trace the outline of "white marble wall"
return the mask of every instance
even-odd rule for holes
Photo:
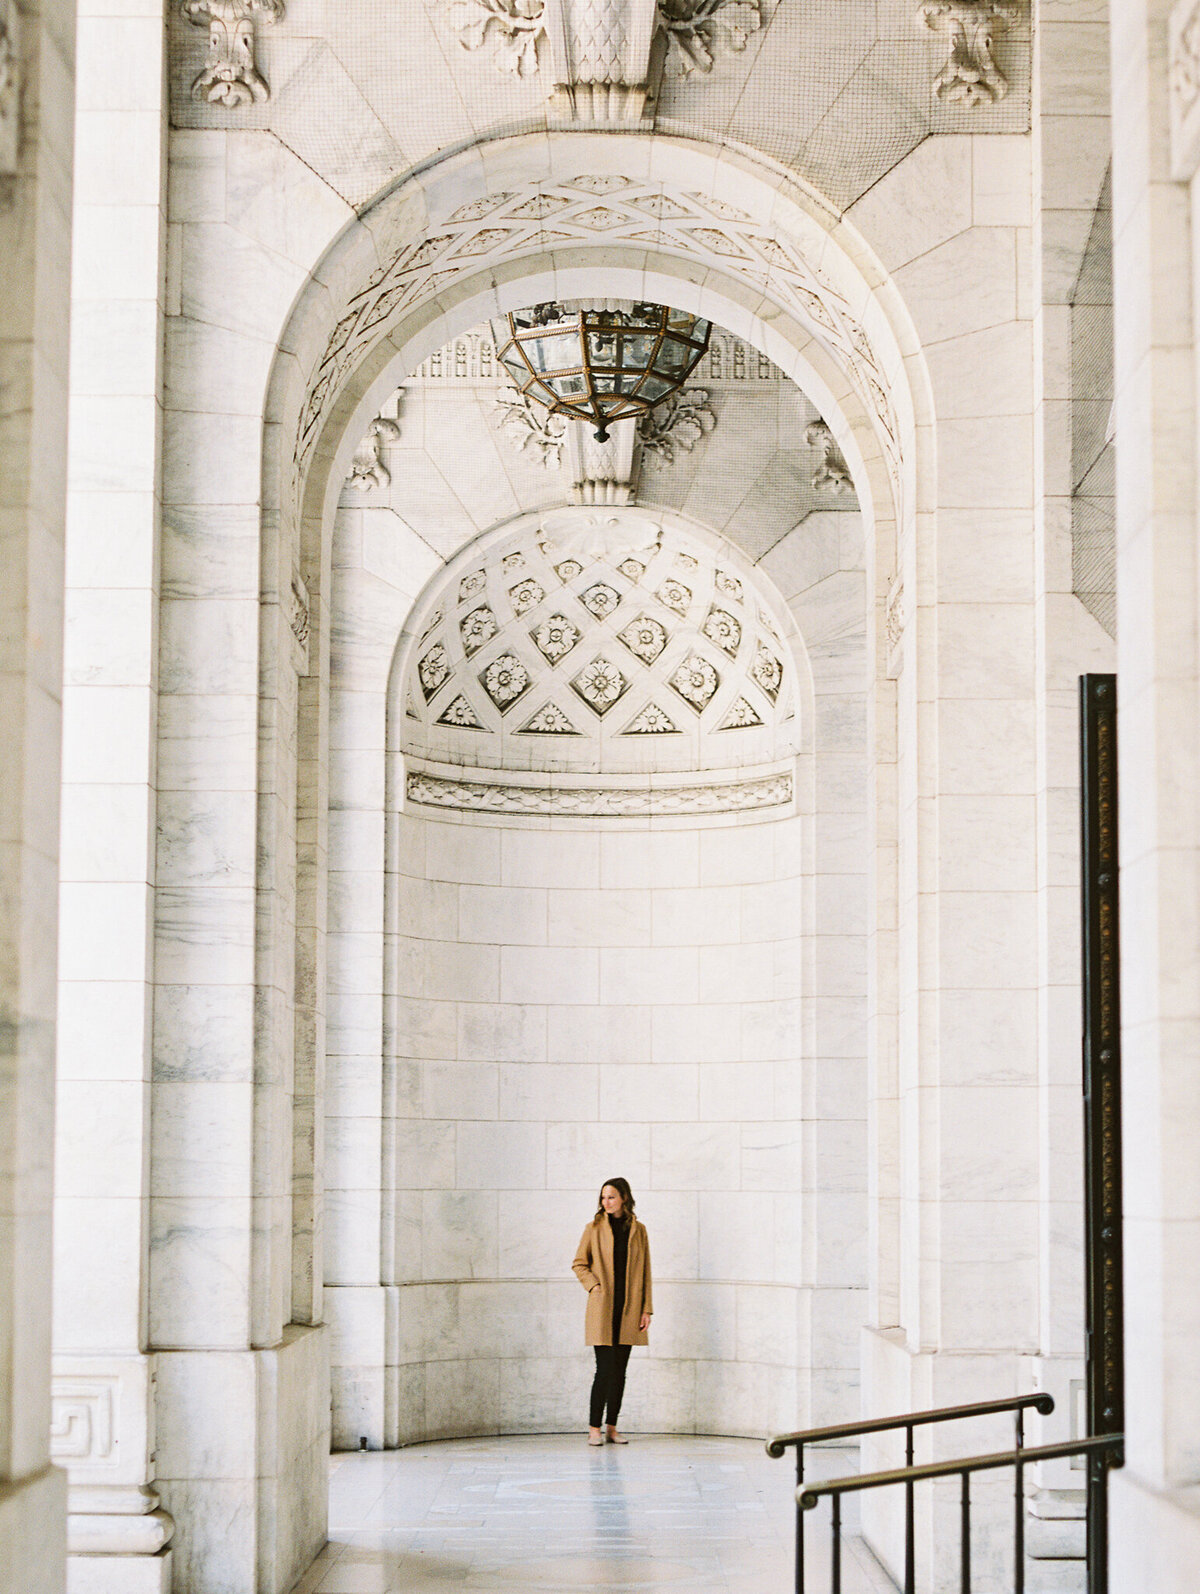
[[[1111,1478],[1113,1594],[1149,1588],[1179,1594],[1194,1587],[1200,1547],[1200,1361],[1200,1188],[1194,1151],[1200,1123],[1197,1058],[1200,1051],[1199,825],[1194,794],[1200,767],[1200,625],[1197,601],[1196,298],[1196,188],[1194,144],[1168,142],[1168,4],[1163,0],[1132,0],[1111,12],[1114,128],[1138,130],[1115,141],[1113,175],[1114,288],[1119,317],[1116,344],[1118,674],[1121,869],[1127,1466]],[[1174,23],[1185,24],[1194,8],[1181,5]]]
[[[0,1365],[0,1587],[4,1594],[63,1594],[65,1477],[49,1464],[49,1368],[51,1211],[63,557],[72,146],[74,7],[63,0],[33,0],[19,8],[20,35],[4,66],[19,95],[5,107],[17,120],[14,165],[0,174],[0,505],[0,702],[4,773],[0,818]]]
[[[162,295],[164,241],[165,71],[160,21],[135,0],[93,0],[78,26],[70,435],[68,489],[58,1036],[57,1163],[55,1214],[54,1452],[71,1476],[69,1594],[158,1594],[170,1587],[172,1525],[153,1487],[155,1368],[148,1347],[146,1312],[151,1151],[151,1000],[155,829],[160,507]],[[115,81],[109,68],[116,44],[131,70]]]
[[[707,829],[539,828],[432,822],[410,809],[398,829],[396,1021],[384,1137],[396,1215],[383,1281],[399,1286],[393,1421],[398,1442],[469,1432],[567,1430],[584,1422],[589,1356],[582,1348],[583,1295],[568,1266],[605,1176],[629,1177],[651,1237],[657,1288],[650,1365],[634,1379],[628,1422],[641,1430],[761,1433],[794,1413],[797,1363],[808,1364],[808,1345],[798,1346],[802,1156],[800,823],[790,820]],[[349,1168],[331,1147],[329,1183],[344,1181]]]

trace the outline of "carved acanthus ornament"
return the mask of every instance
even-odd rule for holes
[[[710,405],[710,394],[705,388],[684,388],[672,395],[643,418],[638,427],[643,459],[657,466],[670,466],[674,464],[677,452],[690,453],[701,439],[713,430],[716,424],[716,417]]]
[[[532,75],[538,71],[538,45],[545,32],[545,16],[546,0],[450,0],[449,21],[464,49],[473,51],[491,43],[495,62],[500,69],[523,77]]]
[[[20,57],[19,20],[15,0],[0,0],[0,175],[15,175],[18,161],[20,138]]]
[[[901,675],[903,660],[902,645],[906,621],[905,597],[902,577],[898,575],[890,587],[886,601],[885,615],[886,674],[889,679],[897,679]]]
[[[1016,19],[1018,8],[1011,0],[923,0],[917,11],[917,21],[933,32],[942,33],[949,43],[949,56],[934,82],[933,91],[936,98],[970,107],[993,103],[1008,94],[1009,83],[994,60],[994,41],[998,31]]]
[[[540,70],[539,48],[547,39],[553,60],[555,87],[551,99],[559,111],[584,119],[610,121],[637,121],[651,93],[651,47],[657,34],[664,36],[667,61],[679,75],[711,72],[719,45],[740,52],[762,25],[762,0],[450,0],[448,18],[463,48],[473,51],[490,45],[498,68],[525,78]]]
[[[685,75],[697,71],[708,74],[712,69],[718,44],[722,42],[738,53],[746,48],[750,35],[762,27],[761,0],[658,0],[659,24],[667,39],[669,61],[678,72]]]
[[[270,99],[269,86],[257,68],[255,56],[255,19],[271,24],[282,19],[286,8],[285,0],[183,0],[182,15],[195,26],[208,28],[208,49],[203,68],[192,84],[192,98],[234,108]]]
[[[515,445],[518,451],[532,453],[547,470],[561,467],[567,440],[568,419],[536,403],[512,385],[505,385],[497,392],[496,405],[501,430]]]
[[[853,490],[853,481],[845,460],[827,423],[822,419],[817,419],[808,426],[805,433],[806,442],[812,447],[819,449],[822,456],[811,479],[811,485],[814,491],[827,491],[838,494]]]
[[[394,420],[379,415],[371,423],[362,441],[353,455],[347,486],[353,490],[368,492],[388,486],[392,477],[382,459],[383,443],[398,441],[401,430]]]

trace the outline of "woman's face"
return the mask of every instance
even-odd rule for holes
[[[601,1193],[601,1204],[605,1212],[612,1216],[620,1217],[623,1213],[624,1207],[623,1198],[614,1186],[605,1184]]]

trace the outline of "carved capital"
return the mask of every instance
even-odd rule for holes
[[[0,176],[15,175],[19,156],[20,130],[21,71],[19,17],[14,0],[0,0]]]
[[[562,119],[636,124],[653,100],[651,77],[652,47],[658,22],[656,0],[548,0],[545,14],[554,85],[550,100],[551,111]]]
[[[392,476],[383,462],[382,449],[384,443],[399,441],[400,429],[396,421],[379,415],[371,422],[366,434],[354,454],[346,485],[355,491],[368,492],[388,486]]]
[[[285,0],[182,0],[182,15],[196,27],[208,27],[208,48],[203,68],[192,83],[192,98],[235,108],[270,99],[269,86],[257,68],[255,56],[255,20],[273,24],[285,15]]]
[[[996,34],[1016,18],[1018,7],[1010,0],[922,0],[917,13],[917,23],[944,36],[949,46],[949,56],[932,85],[935,98],[968,107],[991,104],[1008,94],[1009,83],[995,61],[993,53]]]

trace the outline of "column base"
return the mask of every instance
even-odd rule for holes
[[[155,1555],[101,1555],[71,1554],[67,1560],[66,1594],[171,1594],[171,1551],[167,1549]]]

